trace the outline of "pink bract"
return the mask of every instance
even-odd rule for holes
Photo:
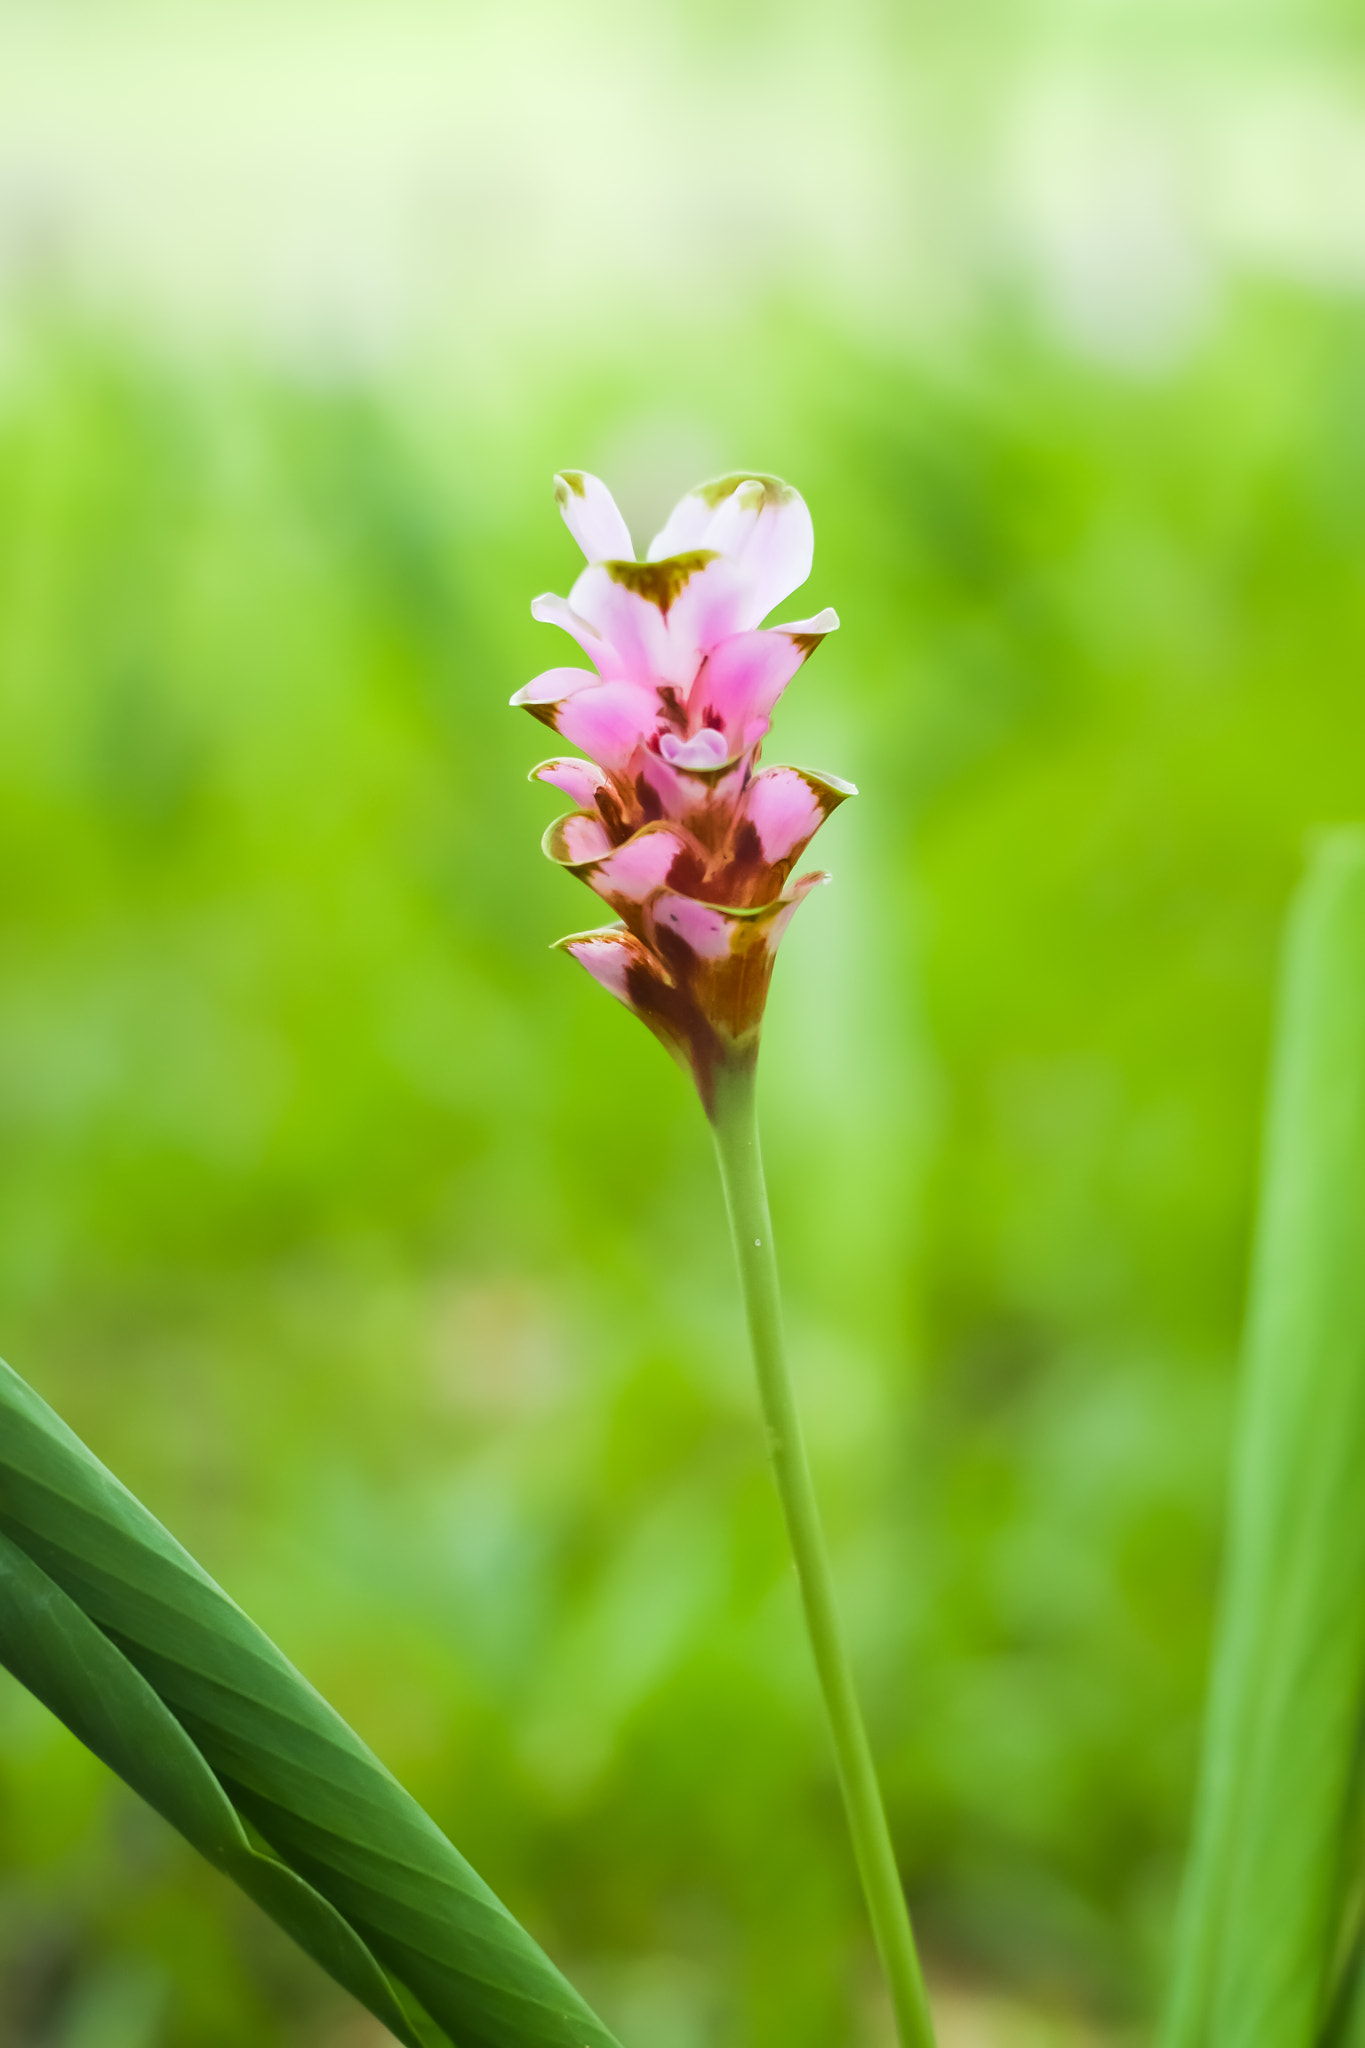
[[[825,875],[791,873],[824,818],[855,789],[848,782],[790,767],[758,768],[760,750],[781,692],[838,619],[833,610],[766,629],[761,621],[811,573],[814,532],[800,494],[775,477],[739,473],[699,487],[681,501],[640,562],[612,495],[596,477],[568,470],[555,478],[556,501],[588,561],[567,599],[547,594],[533,600],[533,616],[567,630],[594,666],[550,668],[511,698],[588,757],[559,756],[532,769],[532,777],[561,789],[576,806],[547,829],[544,850],[598,893],[620,921],[558,942],[635,1013],[694,1074],[709,1109],[718,1065],[754,1058],[776,947],[800,900]]]

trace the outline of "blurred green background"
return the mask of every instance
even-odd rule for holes
[[[634,2048],[871,2048],[888,2037],[768,1480],[704,1121],[654,1042],[547,946],[593,908],[536,850],[552,795],[524,781],[546,738],[506,697],[564,651],[526,604],[575,573],[548,476],[574,462],[616,483],[641,544],[685,487],[746,463],[791,477],[814,510],[817,566],[799,611],[834,602],[845,622],[785,701],[769,754],[854,777],[863,791],[820,841],[835,876],[785,941],[764,1052],[764,1111],[794,1350],[893,1827],[952,2048],[1141,2038],[1164,1968],[1197,1749],[1277,935],[1312,825],[1360,815],[1365,641],[1365,109],[1345,18],[1328,7],[745,8],[9,5],[0,38],[0,1346],[361,1730]],[[0,1685],[0,2043],[14,2048],[374,2048],[375,2030],[16,1688]]]

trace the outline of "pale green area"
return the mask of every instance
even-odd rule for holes
[[[297,14],[270,90],[223,25],[125,43],[90,10],[11,5],[0,81],[3,271],[37,307],[0,339],[0,1348],[334,1700],[634,2048],[862,2048],[887,2036],[760,1434],[708,1131],[661,1050],[549,944],[592,920],[593,902],[537,852],[555,797],[524,778],[552,743],[507,695],[575,650],[526,608],[575,573],[550,480],[568,462],[618,481],[641,545],[687,486],[748,461],[801,487],[817,520],[816,573],[787,616],[836,605],[844,622],[792,685],[770,753],[859,783],[817,846],[836,883],[801,909],[778,966],[761,1083],[767,1159],[797,1369],[856,1662],[948,2048],[1087,2041],[1146,2024],[1164,1968],[1197,1748],[1278,932],[1309,828],[1365,810],[1365,323],[1349,299],[1355,208],[1344,9],[1053,7],[979,14],[980,47],[935,10],[808,9],[785,42],[776,9],[592,9],[594,37],[489,28],[480,64],[383,63],[343,24],[345,90],[322,91]],[[11,1685],[0,1690],[0,2043],[21,2048],[362,2048],[339,1996]],[[423,230],[440,339],[394,348],[384,262],[413,160]],[[58,313],[83,248],[103,280],[126,267],[136,318]],[[1138,105],[1180,172],[1156,210],[1117,114]],[[28,202],[52,161],[71,213]],[[253,255],[278,187],[281,257]]]

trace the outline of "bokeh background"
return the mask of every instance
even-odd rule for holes
[[[791,477],[814,508],[817,568],[799,609],[836,603],[845,625],[792,688],[771,750],[861,784],[820,843],[834,876],[786,940],[765,1047],[764,1106],[792,1335],[850,1628],[948,2048],[1025,2048],[1146,2038],[1169,1945],[1204,1687],[1277,937],[1310,829],[1361,813],[1365,728],[1365,113],[1358,14],[1329,0],[745,0],[92,4],[0,5],[0,1345],[345,1712],[635,2048],[879,2048],[888,2038],[764,1462],[706,1130],[682,1080],[642,1031],[547,945],[593,908],[536,850],[552,797],[524,781],[546,738],[505,699],[562,651],[526,604],[575,573],[548,480],[565,463],[607,475],[642,541],[693,481],[747,464]],[[18,1690],[0,1685],[0,2042],[14,2048],[377,2048],[374,2029]]]

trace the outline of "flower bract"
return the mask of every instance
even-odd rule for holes
[[[776,477],[739,473],[701,486],[684,497],[640,561],[609,490],[591,474],[568,470],[555,477],[556,500],[587,562],[567,598],[546,594],[533,600],[533,616],[564,629],[593,664],[550,668],[511,698],[580,752],[543,761],[531,776],[559,789],[573,804],[545,833],[545,853],[586,882],[617,920],[558,943],[636,1013],[693,1073],[709,1108],[718,1066],[754,1057],[776,948],[801,899],[826,875],[793,872],[821,823],[855,789],[837,777],[758,763],[775,706],[787,684],[838,620],[833,610],[771,627],[761,623],[811,573],[812,521],[801,495]]]

